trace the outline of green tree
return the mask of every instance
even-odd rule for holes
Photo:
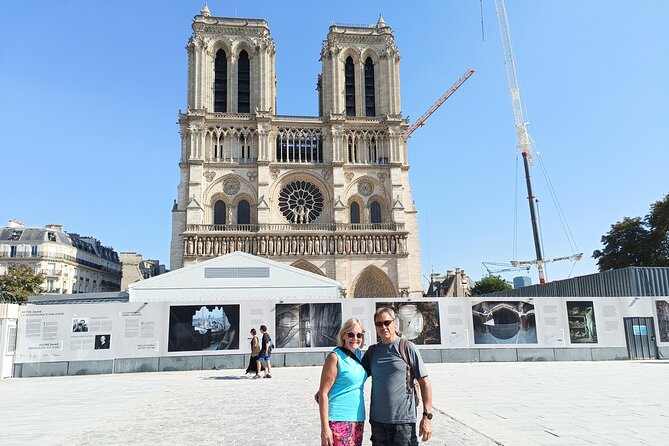
[[[603,271],[622,268],[632,266],[653,266],[651,247],[650,232],[647,228],[646,222],[639,217],[633,218],[626,217],[621,221],[617,222],[611,226],[611,230],[600,239],[604,246],[603,250],[595,250],[593,253],[593,258],[597,259],[599,271]]]
[[[493,275],[489,275],[475,282],[475,286],[470,290],[470,295],[474,296],[481,295],[501,291],[511,290],[513,288],[511,283],[499,276]]]
[[[15,264],[8,267],[7,275],[0,275],[0,291],[8,292],[14,295],[19,302],[25,302],[29,296],[38,294],[42,292],[42,284],[45,277],[41,274],[35,274],[34,270],[29,266],[24,264]]]
[[[599,271],[603,271],[633,266],[644,267],[652,267],[669,266],[669,193],[663,199],[651,204],[650,213],[643,218],[639,217],[633,218],[626,217],[621,221],[617,222],[611,226],[611,230],[601,238],[603,249],[594,251],[592,257],[597,259]]]
[[[651,229],[651,242],[654,247],[655,260],[654,260],[655,266],[669,266],[669,193],[663,199],[656,202],[651,205],[651,213],[645,217]]]

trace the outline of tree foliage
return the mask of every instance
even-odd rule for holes
[[[41,274],[35,274],[34,270],[29,266],[24,264],[15,264],[8,267],[7,275],[0,275],[0,290],[13,294],[16,299],[20,302],[26,302],[29,296],[38,294],[42,292],[42,284],[45,277]]]
[[[669,266],[669,193],[663,199],[656,202],[651,205],[649,214],[644,217],[631,218],[627,217],[611,226],[611,230],[601,238],[603,249],[594,251],[592,257],[597,259],[599,271],[603,271],[633,266],[644,267],[660,267]]]
[[[481,295],[501,291],[511,290],[513,288],[511,283],[499,276],[495,275],[489,275],[475,282],[475,286],[470,290],[470,295],[474,296]]]

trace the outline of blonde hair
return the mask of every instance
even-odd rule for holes
[[[337,347],[345,347],[345,342],[343,338],[343,334],[349,332],[355,325],[359,326],[364,336],[365,330],[362,323],[359,319],[355,318],[351,318],[344,322],[338,334],[337,341]]]

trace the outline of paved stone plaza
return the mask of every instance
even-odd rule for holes
[[[320,367],[298,368],[276,368],[273,379],[253,380],[242,376],[241,370],[175,372],[11,379],[0,381],[0,445],[119,445],[135,444],[317,445],[319,437],[318,411],[312,397],[319,383]],[[429,364],[435,395],[434,439],[426,444],[439,445],[665,445],[669,435],[669,361],[633,362],[612,362],[473,363]],[[367,425],[365,444],[369,444]]]

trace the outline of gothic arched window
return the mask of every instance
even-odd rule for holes
[[[355,73],[354,64],[352,59],[350,56],[346,59],[345,66],[345,94],[346,116],[355,116],[356,113],[355,108]]]
[[[226,224],[226,217],[227,213],[226,206],[225,202],[218,200],[214,206],[214,220],[213,224],[218,225],[222,225]]]
[[[217,51],[215,60],[214,93],[214,112],[227,112],[227,57],[224,50],[221,49]]]
[[[248,53],[244,50],[239,54],[238,61],[238,113],[250,113],[250,66]]]
[[[367,58],[365,62],[364,70],[365,88],[365,104],[366,116],[375,116],[376,114],[375,108],[374,71],[374,65],[371,58]]]
[[[358,203],[357,202],[353,202],[350,206],[350,223],[353,224],[359,224],[360,222],[360,207]]]
[[[241,200],[237,206],[237,224],[251,224],[250,211],[250,206],[249,202],[245,200]]]
[[[370,205],[370,222],[373,223],[381,223],[382,221],[382,215],[381,206],[378,201],[373,201]]]
[[[377,155],[377,148],[376,139],[377,138],[373,137],[368,141],[368,162],[371,163],[375,163],[379,162],[379,159]]]

